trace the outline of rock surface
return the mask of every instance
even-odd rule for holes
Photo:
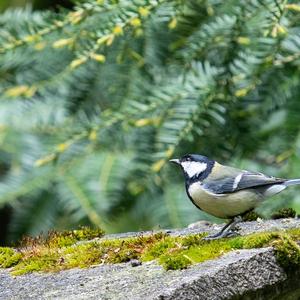
[[[102,265],[87,269],[74,269],[52,274],[39,274],[35,273],[13,278],[7,270],[0,270],[0,299],[130,299],[134,300],[145,299],[271,299],[299,299],[299,269],[292,274],[287,274],[276,262],[272,248],[259,249],[234,251],[227,254],[218,259],[191,266],[187,270],[166,271],[154,261],[140,265],[131,263],[111,265]],[[259,222],[246,222],[241,225],[241,234],[263,231],[300,227],[300,219],[282,219]],[[170,230],[171,235],[183,235],[207,231],[211,232],[219,229],[220,225],[206,225],[200,222],[200,226],[179,230]],[[135,236],[142,233],[128,233],[117,235],[109,235],[104,238]]]

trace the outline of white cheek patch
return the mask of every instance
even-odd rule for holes
[[[192,177],[196,175],[196,174],[200,174],[202,172],[206,170],[207,166],[207,164],[206,163],[186,161],[187,162],[182,162],[181,164],[185,172],[187,173],[189,177]]]

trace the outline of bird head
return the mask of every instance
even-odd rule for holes
[[[200,180],[206,178],[209,173],[214,165],[214,161],[204,156],[195,154],[188,154],[178,159],[171,159],[170,162],[174,163],[180,166],[182,169],[187,180],[191,179],[195,179]]]

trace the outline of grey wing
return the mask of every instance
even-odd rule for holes
[[[208,190],[214,193],[219,194],[230,193],[241,190],[251,188],[270,185],[273,184],[277,184],[284,183],[285,179],[270,177],[260,173],[254,173],[246,171],[240,173],[233,177],[229,177],[217,179],[213,181],[207,182],[203,181],[203,187]]]

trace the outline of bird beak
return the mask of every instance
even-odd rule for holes
[[[169,160],[170,162],[180,165],[180,160],[178,159],[173,159]]]

